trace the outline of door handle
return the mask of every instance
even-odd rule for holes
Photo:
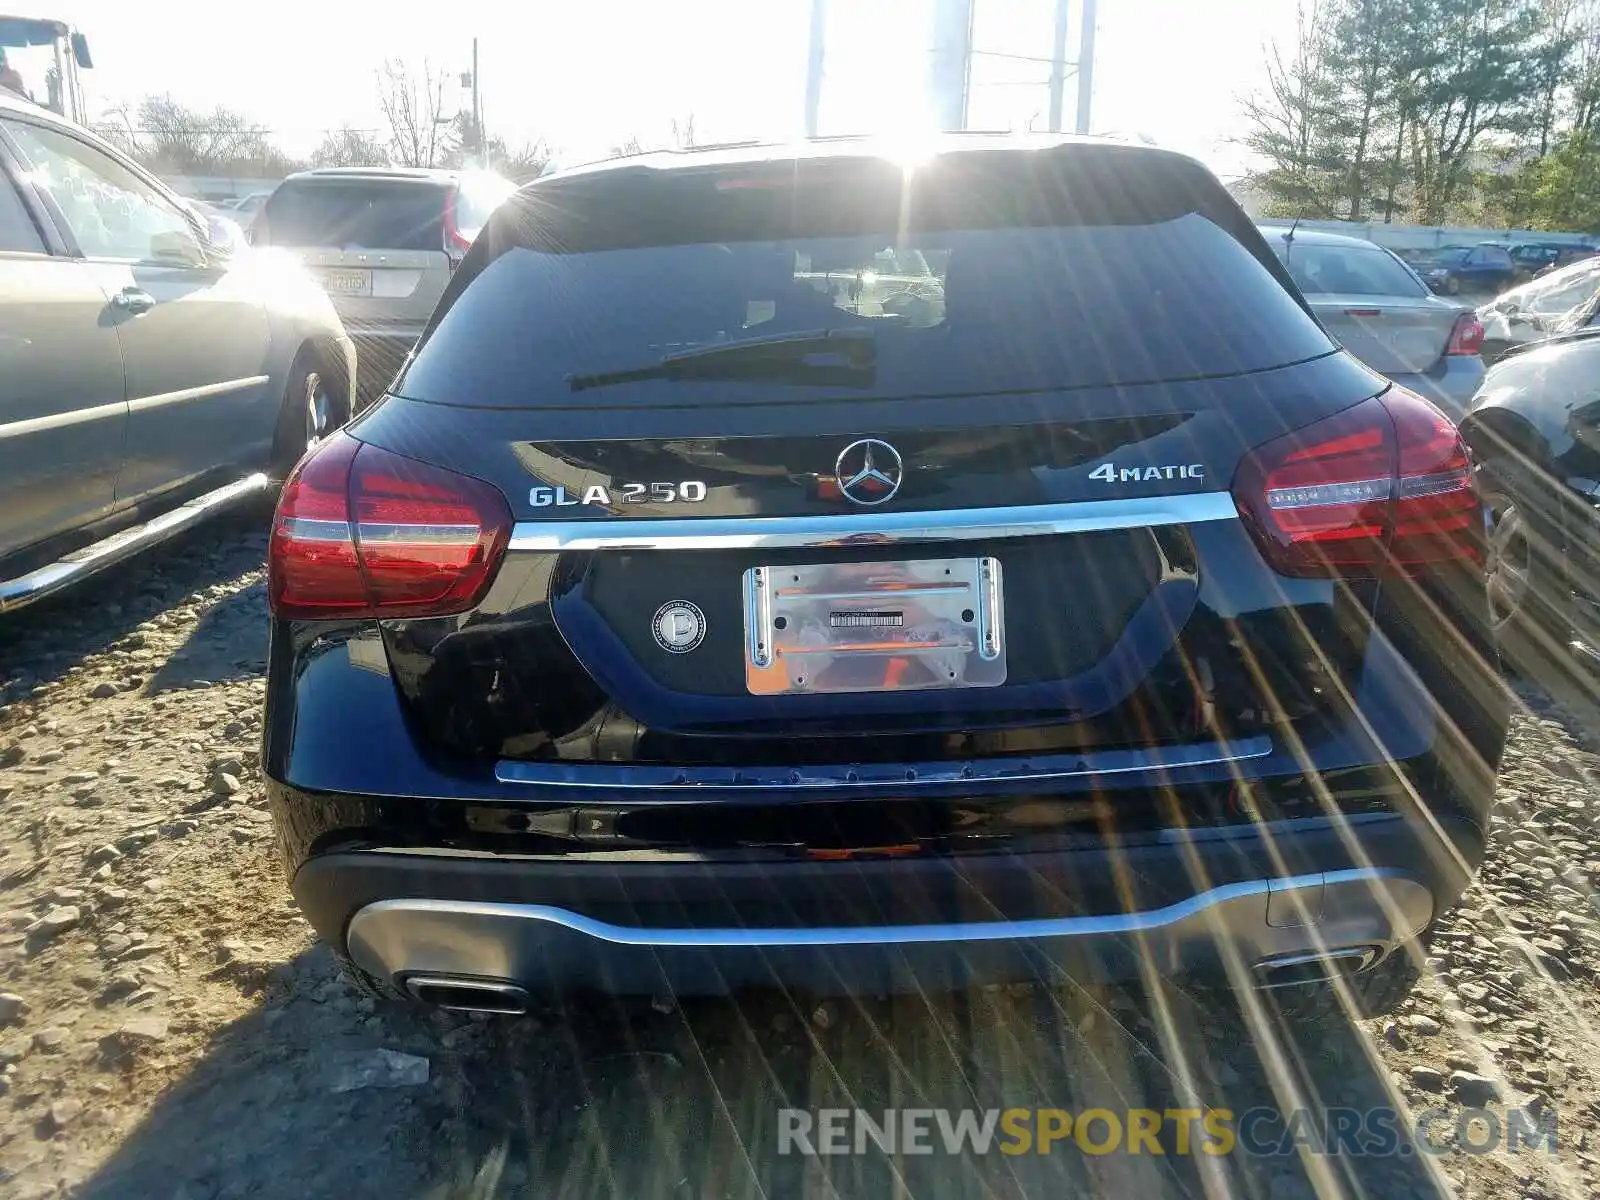
[[[154,308],[156,304],[155,298],[143,289],[128,287],[115,294],[111,299],[112,306],[135,315],[147,312]]]

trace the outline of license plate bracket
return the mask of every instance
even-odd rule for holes
[[[744,573],[745,661],[747,691],[759,695],[874,692],[991,687],[1005,683],[1006,670],[1001,563],[994,557],[882,561],[848,561],[751,568]]]

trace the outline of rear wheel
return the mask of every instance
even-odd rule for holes
[[[1480,473],[1480,493],[1490,522],[1488,544],[1488,582],[1492,629],[1498,637],[1526,626],[1537,573],[1533,538],[1524,510],[1492,463],[1486,465]]]
[[[303,455],[344,424],[349,414],[349,401],[333,383],[333,377],[322,370],[315,356],[303,352],[291,373],[280,414],[273,461],[273,473],[278,478],[285,478]]]

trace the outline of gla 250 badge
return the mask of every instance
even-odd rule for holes
[[[678,482],[623,483],[611,488],[598,484],[585,486],[580,494],[575,490],[571,493],[563,486],[535,486],[530,489],[529,502],[532,507],[593,505],[607,508],[636,503],[698,503],[707,499],[707,485],[702,481],[691,480]]]

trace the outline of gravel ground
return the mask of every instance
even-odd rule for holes
[[[296,913],[275,859],[257,760],[265,644],[260,513],[218,524],[62,599],[0,620],[0,1193],[10,1197],[269,1197],[1063,1195],[1089,1188],[1111,1195],[1582,1197],[1600,1193],[1599,930],[1587,880],[1600,866],[1600,759],[1580,744],[1581,721],[1527,687],[1504,767],[1490,865],[1436,940],[1425,980],[1402,1014],[1313,1035],[1282,1029],[1270,1010],[1163,990],[1021,987],[958,995],[816,1003],[763,994],[691,1005],[586,1003],[513,1022],[482,1022],[374,1004],[347,989]],[[1212,1107],[1310,1108],[1394,1106],[1412,1116],[1437,1107],[1554,1110],[1557,1153],[1258,1157],[1083,1153],[1068,1144],[1048,1155],[780,1157],[775,1133],[778,1108]]]

